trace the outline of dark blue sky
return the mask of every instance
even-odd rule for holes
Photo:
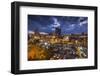
[[[72,16],[51,16],[37,15],[28,15],[28,31],[37,31],[41,32],[50,33],[56,30],[53,28],[58,27],[62,28],[61,29],[61,33],[63,34],[80,33],[84,32],[87,33],[88,29],[88,18],[86,17]]]

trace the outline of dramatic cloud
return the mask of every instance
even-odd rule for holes
[[[60,23],[58,22],[57,18],[53,17],[52,19],[54,22],[52,25],[52,27],[60,27]]]
[[[88,23],[86,19],[85,21],[80,22],[79,25],[82,26],[83,26],[83,25]]]
[[[37,31],[41,32],[50,33],[54,31],[55,31],[56,26],[57,27],[60,27],[61,29],[61,33],[63,34],[78,33],[87,32],[88,30],[88,18],[86,17],[81,17],[67,16],[50,16],[36,15],[28,15],[28,31]]]
[[[71,24],[71,26],[70,24],[68,28],[66,28],[67,32],[69,30],[73,30],[75,28],[75,24]]]

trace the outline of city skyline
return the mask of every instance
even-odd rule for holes
[[[70,16],[51,16],[37,15],[28,15],[28,31],[36,31],[40,32],[51,33],[55,31],[56,30],[54,29],[59,27],[61,30],[61,34],[70,34],[83,33],[81,32],[87,33],[88,29],[88,18],[86,17]]]

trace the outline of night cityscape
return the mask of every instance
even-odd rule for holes
[[[67,16],[53,16],[37,15],[28,15],[28,61],[41,60],[50,60],[67,59],[81,59],[88,58],[88,18],[86,17]]]

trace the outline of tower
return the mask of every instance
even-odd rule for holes
[[[56,27],[55,30],[56,35],[60,36],[61,34],[61,28],[60,27]]]

